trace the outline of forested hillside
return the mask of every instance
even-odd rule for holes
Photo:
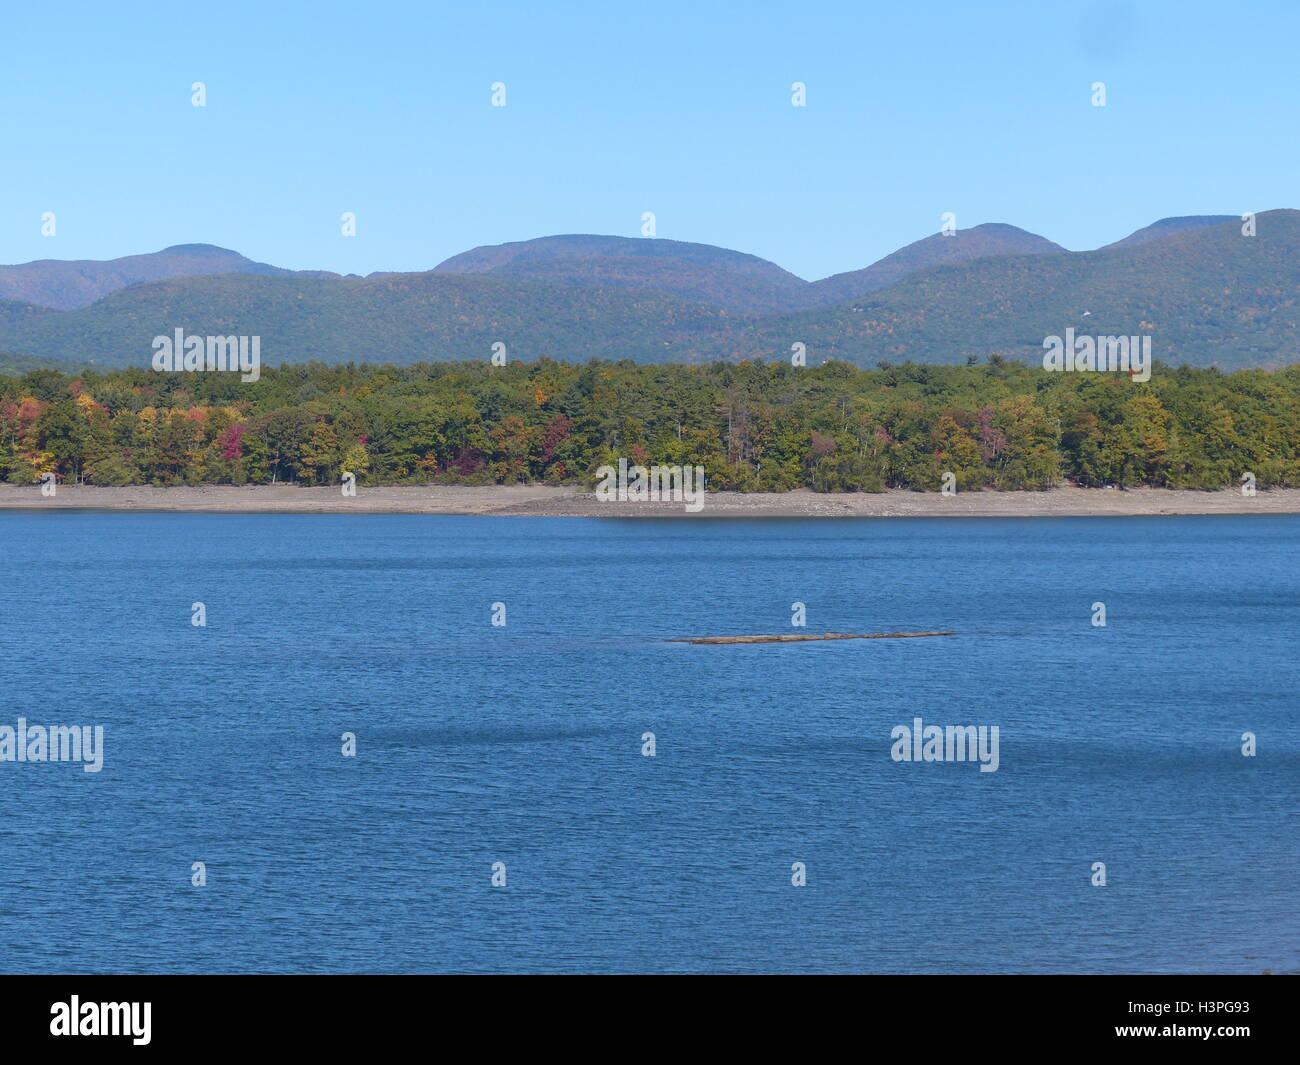
[[[650,363],[789,359],[794,343],[805,344],[809,361],[956,363],[992,355],[1038,362],[1044,339],[1072,327],[1080,334],[1150,336],[1154,355],[1172,365],[1279,368],[1300,359],[1300,211],[1260,213],[1255,235],[1243,235],[1241,221],[1167,220],[1104,250],[1071,253],[1011,226],[985,226],[920,241],[871,267],[810,285],[758,258],[707,246],[621,238],[563,237],[474,250],[433,271],[356,277],[243,273],[183,278],[131,285],[81,309],[56,312],[22,303],[0,301],[0,351],[110,367],[149,364],[152,338],[182,328],[191,334],[259,336],[266,362],[421,362],[487,359],[494,345],[503,343],[510,358],[584,362],[592,358]],[[828,294],[846,301],[807,308]],[[1046,248],[1031,254],[1008,254],[1023,248]]]
[[[871,365],[878,361],[949,362],[996,353],[1019,359],[1041,361],[1045,336],[1062,335],[1067,326],[1092,335],[1150,335],[1155,356],[1165,361],[1231,369],[1248,366],[1281,367],[1300,361],[1300,211],[1274,211],[1258,215],[1256,235],[1243,236],[1240,221],[1204,226],[1090,252],[992,257],[915,272],[890,287],[849,303],[756,322],[743,340],[755,358],[788,353],[790,339],[800,340],[816,355]]]
[[[102,485],[260,483],[336,484],[345,468],[362,484],[499,483],[586,483],[597,466],[618,461],[702,465],[713,489],[878,491],[890,486],[936,491],[946,470],[955,473],[959,489],[1043,489],[1065,480],[1086,486],[1145,485],[1206,489],[1237,485],[1251,471],[1260,487],[1300,485],[1300,365],[1275,373],[1158,367],[1149,384],[1105,374],[1055,374],[994,358],[985,364],[954,367],[903,364],[864,372],[844,362],[797,370],[784,363],[718,363],[696,367],[603,362],[573,366],[547,360],[501,367],[475,363],[267,367],[258,383],[242,384],[234,373],[160,374],[141,369],[73,375],[45,368],[0,377],[0,478],[24,485],[53,470],[61,480]]]

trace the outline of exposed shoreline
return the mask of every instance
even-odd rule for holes
[[[786,493],[707,493],[702,510],[690,514],[680,502],[601,502],[590,492],[546,486],[506,486],[358,487],[355,496],[344,497],[338,487],[252,486],[172,487],[59,487],[53,497],[42,496],[38,487],[0,485],[0,509],[50,510],[55,509],[253,513],[384,513],[575,517],[796,518],[819,517],[1061,517],[1246,514],[1300,514],[1300,489],[1281,489],[1245,496],[1233,489],[1211,492],[1179,491],[1146,488],[1125,490],[1061,487],[1045,492],[959,492],[953,496],[897,490],[876,494],[861,493],[819,494],[804,489]]]

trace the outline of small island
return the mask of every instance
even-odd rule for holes
[[[715,644],[748,644],[778,642],[798,642],[836,640],[913,638],[956,635],[955,631],[932,631],[928,632],[906,632],[855,634],[827,633],[821,634],[797,634],[718,636],[668,639],[667,642],[714,645]]]

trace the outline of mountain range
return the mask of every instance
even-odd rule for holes
[[[85,307],[114,292],[134,284],[191,276],[242,273],[270,276],[297,276],[336,277],[340,275],[319,271],[292,271],[253,261],[235,252],[205,244],[189,244],[170,247],[160,252],[129,256],[107,261],[83,260],[41,260],[19,265],[0,265],[0,300],[23,302],[60,310]]]
[[[1012,225],[991,224],[925,237],[864,268],[809,282],[757,256],[701,244],[651,238],[563,235],[471,249],[422,272],[351,275],[282,269],[211,245],[193,244],[107,261],[43,261],[0,268],[0,351],[24,360],[60,360],[106,367],[149,364],[152,337],[180,328],[201,335],[259,335],[263,362],[407,362],[487,358],[499,341],[511,359],[553,358],[579,362],[594,357],[652,362],[788,357],[793,343],[806,344],[810,363],[836,357],[867,365],[880,361],[952,362],[999,353],[1009,358],[1041,359],[1043,338],[1073,326],[1079,334],[1151,334],[1155,357],[1170,363],[1271,367],[1299,361],[1300,211],[1276,210],[1257,215],[1255,235],[1246,236],[1239,215],[1166,218],[1096,251],[1074,252]]]

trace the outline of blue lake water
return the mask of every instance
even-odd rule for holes
[[[6,972],[855,971],[898,972],[1273,972],[1300,969],[1300,518],[726,521],[0,512],[0,723],[104,725],[104,768],[0,761],[0,969]],[[1000,726],[1000,767],[892,761],[890,729],[913,722]],[[955,629],[953,638],[699,647],[661,642],[671,636],[788,632],[793,602],[806,603],[809,633]],[[343,732],[357,734],[357,757],[340,755]],[[206,862],[207,886],[191,886],[193,862]],[[793,862],[806,863],[807,886],[791,886]],[[492,863],[505,862],[507,886],[492,887]],[[1092,603],[1106,603],[1107,626],[1092,626]],[[489,624],[494,602],[506,603],[506,626]],[[1241,755],[1245,731],[1257,735],[1258,755]],[[192,603],[206,605],[206,627],[191,625]],[[641,755],[644,732],[656,734],[656,757]],[[1090,883],[1097,861],[1106,863],[1106,887]]]

